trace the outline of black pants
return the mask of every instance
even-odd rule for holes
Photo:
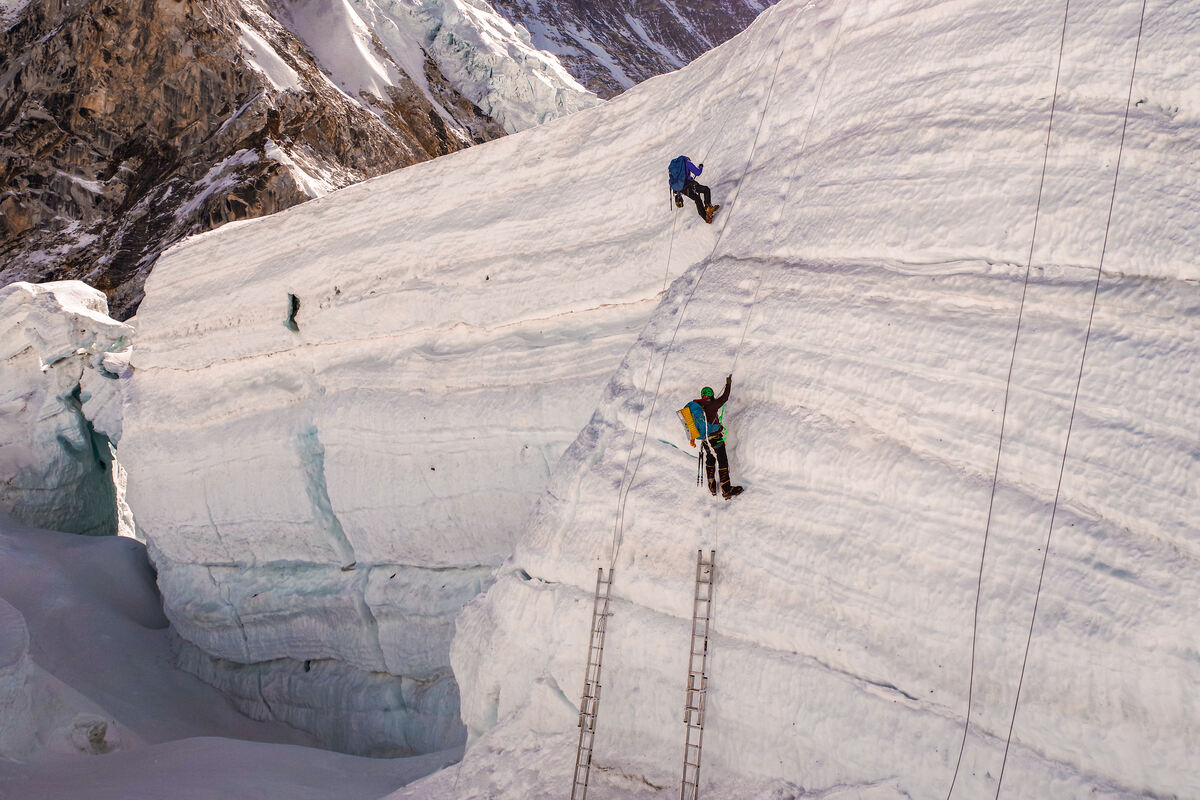
[[[728,459],[723,436],[718,434],[719,441],[709,441],[704,445],[707,451],[705,462],[705,467],[710,489],[713,485],[714,479],[714,471],[719,474],[721,495],[728,495],[731,487]]]
[[[699,215],[707,221],[707,206],[711,204],[711,195],[709,187],[700,184],[692,178],[688,178],[681,193],[695,201]]]

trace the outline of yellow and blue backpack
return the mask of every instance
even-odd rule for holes
[[[677,412],[689,438],[689,444],[694,446],[696,439],[705,440],[721,431],[722,425],[708,422],[703,409],[699,402],[693,400]]]

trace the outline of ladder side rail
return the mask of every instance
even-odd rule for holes
[[[592,620],[585,666],[585,680],[580,702],[579,725],[580,732],[577,748],[571,795],[572,800],[585,800],[592,761],[596,722],[601,691],[601,673],[604,639],[607,628],[613,572],[611,567],[606,581],[602,567],[598,568],[596,587],[594,592]],[[605,592],[601,596],[602,586]]]
[[[715,576],[715,550],[711,551],[707,563],[702,548],[697,554],[693,609],[684,715],[685,729],[685,742],[680,793],[680,800],[698,800],[700,769],[707,698],[707,661],[709,633]]]

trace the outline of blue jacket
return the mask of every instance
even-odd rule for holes
[[[694,176],[700,175],[703,167],[698,167],[686,156],[679,156],[672,160],[668,168],[670,189],[675,192],[682,192],[687,180]],[[683,170],[678,169],[682,164]]]

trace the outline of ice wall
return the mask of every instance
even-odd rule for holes
[[[337,85],[354,97],[388,98],[390,88],[410,78],[438,109],[440,100],[430,84],[425,62],[428,57],[466,98],[512,133],[596,105],[600,100],[571,77],[554,55],[533,46],[528,31],[509,22],[482,0],[339,0],[333,3],[304,0],[277,0],[284,20],[310,47]]]
[[[0,289],[0,509],[31,525],[77,533],[102,535],[133,532],[133,517],[120,497],[122,483],[110,444],[119,439],[121,419],[121,378],[126,375],[132,328],[109,318],[104,294],[77,281],[41,284],[15,283]]]
[[[184,662],[238,696],[252,713],[286,718],[351,751],[376,753],[451,744],[465,737],[448,657],[455,616],[505,558],[555,462],[592,413],[605,382],[654,306],[665,283],[713,240],[677,247],[675,267],[657,261],[668,232],[661,223],[667,195],[629,191],[624,199],[604,202],[615,175],[623,188],[659,178],[671,137],[630,128],[603,142],[591,139],[595,123],[572,116],[516,135],[465,159],[456,155],[316,200],[309,207],[185,242],[160,260],[140,314],[135,376],[126,403],[121,451],[140,528],[147,532],[168,614],[183,638],[198,648]],[[609,121],[639,105],[597,110]],[[555,236],[565,219],[590,221]],[[307,699],[293,710],[284,692]],[[604,156],[582,164],[583,150]]]
[[[619,544],[596,777],[636,795],[675,784],[682,746],[681,707],[695,550],[717,548],[720,565],[705,773],[737,797],[730,775],[796,795],[841,787],[852,797],[936,796],[948,790],[972,690],[972,721],[959,792],[992,794],[1018,677],[1112,190],[1138,18],[1130,4],[1072,3],[1043,194],[1038,193],[1062,28],[1061,12],[1033,3],[780,3],[745,33],[676,74],[653,79],[596,109],[332,194],[282,214],[195,238],[166,255],[147,285],[121,446],[134,503],[153,548],[169,617],[194,648],[183,661],[263,715],[285,717],[363,753],[424,745],[409,737],[457,714],[457,675],[463,719],[475,735],[458,791],[514,797],[560,796],[569,780],[594,572]],[[1092,339],[1005,787],[1022,798],[1193,794],[1197,709],[1185,688],[1195,683],[1197,515],[1197,193],[1194,12],[1176,5],[1148,17]],[[731,458],[748,493],[727,506],[696,491],[673,409],[733,371]],[[701,162],[723,212],[713,227],[669,203],[664,167],[681,150]],[[982,585],[979,564],[1025,266],[1031,278]],[[457,611],[513,551],[517,554],[485,597]]]
[[[1196,10],[1149,6],[1122,152],[1122,133],[1139,23],[1140,3],[1071,2],[1043,193],[1038,198],[1064,18],[1062,3],[781,3],[739,38],[679,73],[631,92],[675,94],[729,114],[707,159],[724,225],[713,253],[676,280],[606,390],[596,414],[560,462],[527,533],[495,585],[460,616],[452,659],[472,740],[455,791],[519,798],[560,796],[570,785],[596,567],[615,567],[614,615],[608,622],[592,791],[624,797],[664,797],[678,788],[696,550],[715,548],[718,564],[701,789],[709,797],[946,797],[953,783],[969,707],[971,725],[952,797],[1198,797],[1200,709],[1190,689],[1200,677],[1200,571],[1200,325],[1200,194],[1197,91]],[[728,504],[694,485],[695,463],[674,410],[733,371],[728,416],[734,477],[748,491]],[[702,78],[707,70],[740,77],[753,102]],[[396,797],[434,797],[447,786],[433,781]],[[1032,266],[1015,360],[1013,348],[1027,265]],[[1088,329],[1090,334],[1077,405],[1073,400]],[[1069,427],[1071,440],[1059,494],[1057,480]],[[1092,318],[1097,265],[1105,263]]]

